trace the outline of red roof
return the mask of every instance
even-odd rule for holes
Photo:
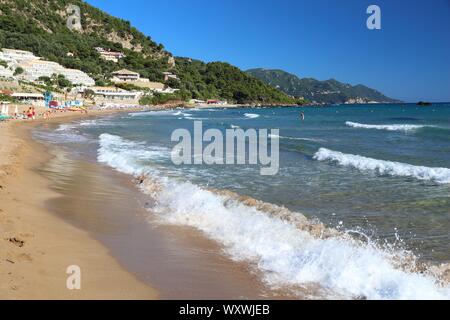
[[[0,89],[0,94],[8,95],[12,95],[13,93],[12,91],[5,89]]]

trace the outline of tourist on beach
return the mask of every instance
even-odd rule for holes
[[[139,179],[137,179],[140,185],[142,185],[145,181],[145,176],[146,175],[142,174],[137,178]]]
[[[33,112],[31,107],[30,107],[27,112],[27,119],[32,119],[33,115]]]
[[[35,120],[36,118],[36,114],[35,107],[32,107],[32,119]]]

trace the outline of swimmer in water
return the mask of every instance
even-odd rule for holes
[[[305,114],[302,112],[300,116],[303,122],[305,119]]]

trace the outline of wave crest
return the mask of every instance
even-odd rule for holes
[[[323,148],[322,148],[314,155],[314,159],[320,161],[328,161],[335,162],[344,167],[351,167],[363,171],[372,171],[381,175],[385,175],[405,177],[412,177],[420,180],[433,181],[442,184],[450,184],[450,169],[446,168],[436,168],[421,166],[416,166],[403,163],[370,158],[358,155],[348,154]]]
[[[290,137],[286,136],[281,136],[273,134],[269,134],[270,139],[271,138],[278,139],[295,140],[303,141],[316,142],[326,142],[322,139],[308,138]]]
[[[405,132],[417,130],[426,127],[425,125],[421,125],[401,124],[395,124],[377,125],[365,124],[353,122],[346,122],[346,125],[350,127],[356,128],[369,129],[383,130],[392,131],[405,131]]]
[[[157,169],[141,163],[136,155],[145,155],[146,149],[144,145],[129,141],[116,136],[101,135],[98,159],[119,171],[133,175],[142,181],[140,188],[155,200],[150,212],[157,215],[162,223],[194,227],[210,238],[222,244],[226,254],[236,261],[247,261],[262,271],[266,284],[278,288],[282,286],[301,288],[318,285],[321,289],[314,297],[362,297],[370,299],[450,299],[450,288],[440,283],[438,279],[427,272],[421,273],[417,271],[414,256],[403,251],[384,249],[373,243],[364,243],[340,232],[309,220],[303,215],[284,208],[226,191],[208,190],[194,184],[165,176]]]
[[[259,114],[247,113],[246,113],[243,115],[247,118],[252,119],[259,118],[260,116]]]

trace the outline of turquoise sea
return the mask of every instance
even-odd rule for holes
[[[222,246],[224,255],[233,260],[244,261],[261,273],[264,281],[269,287],[319,285],[330,296],[364,297],[369,299],[450,298],[450,288],[439,282],[439,276],[428,272],[428,266],[450,263],[450,104],[436,104],[429,107],[402,104],[398,105],[360,105],[294,108],[222,109],[177,110],[120,114],[65,124],[55,129],[41,129],[35,133],[38,138],[57,144],[73,153],[135,177],[146,177],[140,187],[142,193],[155,201],[148,211],[163,224],[193,227]],[[171,150],[175,144],[170,138],[175,129],[184,128],[192,131],[194,121],[202,121],[204,129],[279,129],[280,157],[280,170],[276,176],[261,176],[259,166],[243,165],[174,165],[171,160]],[[317,228],[322,222],[327,228]],[[299,119],[302,111],[306,120]]]

